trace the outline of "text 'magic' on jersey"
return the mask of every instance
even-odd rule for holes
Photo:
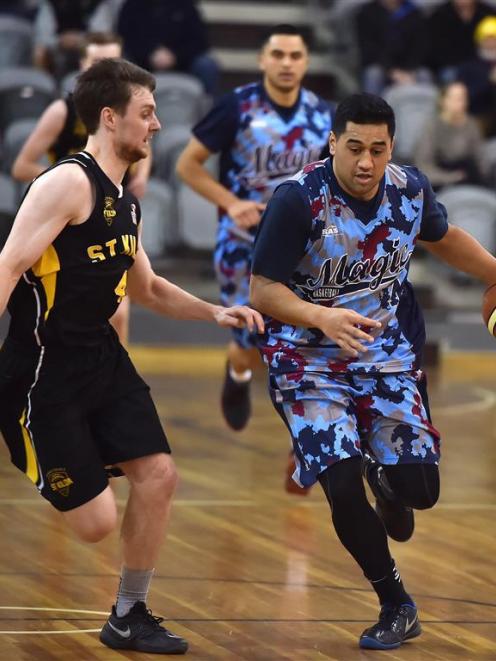
[[[448,228],[445,208],[436,200],[427,178],[417,168],[389,164],[375,198],[365,203],[351,197],[342,190],[334,175],[330,158],[306,166],[290,180],[277,189],[264,214],[254,250],[253,273],[284,284],[303,300],[325,306],[351,309],[362,315],[381,322],[382,328],[371,332],[375,341],[357,358],[347,357],[341,348],[319,330],[297,327],[269,318],[260,348],[272,373],[296,373],[302,376],[305,371],[364,372],[401,372],[419,368],[425,337],[423,316],[408,278],[409,265],[417,240],[436,241],[443,237]]]

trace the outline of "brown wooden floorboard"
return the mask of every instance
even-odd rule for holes
[[[358,650],[357,637],[377,616],[376,600],[358,569],[342,548],[331,529],[329,512],[318,487],[306,498],[285,494],[282,485],[288,447],[288,434],[268,400],[262,371],[254,385],[254,418],[246,431],[231,433],[222,422],[217,404],[223,369],[222,352],[211,349],[151,350],[135,348],[132,353],[150,383],[181,474],[169,536],[157,567],[149,604],[158,613],[167,616],[172,630],[189,638],[189,658],[202,660],[301,661],[377,659],[377,653]],[[423,636],[386,655],[388,660],[414,661],[496,659],[496,361],[493,354],[447,354],[438,370],[429,376],[433,417],[443,436],[442,497],[435,509],[416,514],[416,532],[409,544],[390,544],[405,582],[417,600],[423,624]],[[58,515],[40,498],[30,483],[11,466],[2,444],[0,474],[0,660],[17,661],[157,659],[155,655],[116,652],[100,646],[97,634],[81,630],[99,629],[115,595],[118,567],[118,532],[96,546],[79,544],[63,526]],[[118,479],[115,493],[123,503],[127,486]]]

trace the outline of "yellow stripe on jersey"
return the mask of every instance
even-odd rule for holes
[[[28,430],[25,425],[26,419],[26,410],[24,410],[20,419],[19,422],[21,426],[25,448],[26,458],[26,467],[25,472],[29,479],[35,484],[37,484],[39,476],[38,467],[36,456],[30,437]]]
[[[53,245],[50,245],[45,251],[33,267],[32,270],[35,275],[41,279],[45,292],[47,307],[44,314],[44,319],[46,320],[53,306],[55,298],[57,277],[57,273],[60,269],[60,262],[56,251]]]

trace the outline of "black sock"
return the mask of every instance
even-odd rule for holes
[[[377,594],[381,605],[387,603],[397,606],[405,604],[415,605],[414,601],[404,588],[400,575],[392,559],[392,564],[390,569],[384,577],[377,579],[368,578],[373,588]]]

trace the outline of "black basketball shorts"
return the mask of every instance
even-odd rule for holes
[[[108,484],[108,466],[160,452],[170,453],[170,449],[147,385],[136,371],[127,353],[113,335],[109,335],[98,346],[57,349],[45,348],[31,353],[8,338],[0,351],[0,429],[10,451],[12,462],[31,479],[42,495],[61,511],[66,511],[86,503],[103,491]]]

